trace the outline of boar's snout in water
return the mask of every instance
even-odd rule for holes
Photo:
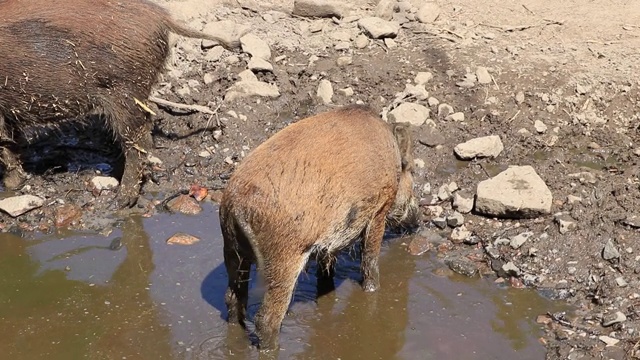
[[[318,256],[320,276],[332,277],[334,256],[337,252],[361,239],[363,285],[364,291],[375,291],[379,286],[378,258],[386,223],[403,226],[416,221],[417,205],[413,192],[411,140],[407,126],[398,124],[388,125],[366,106],[349,106],[301,120],[285,128],[257,147],[235,170],[223,194],[219,213],[224,241],[224,258],[230,284],[225,295],[229,321],[244,324],[247,304],[249,273],[251,263],[256,263],[267,289],[255,320],[260,349],[277,348],[281,323],[291,300],[297,278],[312,254]]]
[[[0,144],[2,151],[0,158],[4,166],[3,182],[6,188],[14,189],[22,185],[26,177],[19,159],[17,140],[23,140],[25,130],[31,127],[56,126],[67,120],[82,120],[93,113],[101,116],[124,152],[125,165],[117,200],[120,207],[131,206],[137,201],[142,175],[143,153],[152,148],[151,126],[147,113],[135,103],[146,100],[164,68],[169,52],[169,34],[173,32],[179,35],[214,40],[229,49],[239,47],[238,41],[227,42],[219,37],[205,34],[189,29],[174,22],[165,9],[147,0],[113,1],[101,0],[0,0]]]

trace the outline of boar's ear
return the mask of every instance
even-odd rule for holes
[[[406,123],[393,123],[392,126],[392,131],[396,140],[400,154],[401,158],[402,166],[402,171],[410,170],[410,166],[413,162],[412,147],[412,142],[410,128],[410,124]]]

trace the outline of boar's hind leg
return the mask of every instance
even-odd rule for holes
[[[362,258],[361,269],[363,276],[363,288],[365,292],[374,292],[380,287],[379,278],[379,271],[378,260],[384,233],[386,215],[391,205],[390,203],[384,205],[380,211],[373,218],[365,231],[362,243]]]
[[[250,258],[243,256],[242,252],[237,246],[240,242],[235,236],[244,236],[240,234],[229,234],[223,227],[224,247],[224,260],[226,269],[228,276],[228,287],[225,294],[225,303],[227,307],[228,319],[228,323],[238,323],[244,327],[245,325],[246,311],[248,300],[248,289],[250,277],[250,271],[251,263]],[[245,238],[241,240],[246,242]]]
[[[0,159],[4,166],[3,184],[6,189],[11,190],[17,189],[23,184],[26,179],[26,176],[24,172],[18,156],[18,145],[11,136],[12,132],[7,126],[4,117],[0,113],[0,146],[2,149],[2,153]]]
[[[335,256],[324,251],[318,254],[317,261],[317,269],[316,273],[317,281],[317,296],[319,297],[327,294],[335,289],[334,277],[335,275]]]
[[[295,256],[287,252],[288,253],[266,259],[262,270],[266,284],[266,291],[260,308],[255,318],[256,333],[259,340],[259,346],[261,350],[275,350],[278,346],[278,342],[280,327],[289,305],[293,294],[297,279],[305,264],[309,254],[302,254]]]
[[[146,153],[153,145],[153,141],[151,135],[151,125],[146,114],[142,114],[142,110],[138,109],[125,108],[122,106],[111,111],[109,117],[110,125],[113,129],[115,133],[116,139],[121,145],[125,159],[124,169],[116,199],[118,207],[123,208],[131,207],[135,205],[139,196],[140,187],[143,174],[143,166],[145,162]]]

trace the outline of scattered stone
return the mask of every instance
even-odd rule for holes
[[[219,37],[225,41],[229,44],[236,44],[239,48],[241,45],[241,38],[250,31],[250,26],[245,25],[237,24],[232,21],[225,20],[223,21],[208,22],[204,27],[202,31],[205,33]]]
[[[452,183],[440,186],[437,196],[441,201],[445,201],[451,198],[452,194],[457,190],[458,190],[457,185],[454,181]]]
[[[568,195],[567,198],[567,202],[570,204],[581,203],[583,199],[580,197],[572,195]]]
[[[353,58],[350,56],[341,56],[343,57],[338,57],[338,59],[336,61],[337,65],[341,67],[343,67],[349,65],[353,63]]]
[[[78,205],[72,204],[63,204],[55,209],[54,222],[56,227],[65,227],[76,221],[80,219],[82,215],[82,209]]]
[[[392,49],[396,47],[397,45],[397,44],[394,39],[388,38],[384,38],[385,47],[386,46],[388,47],[386,48]]]
[[[269,62],[268,61],[258,57],[252,57],[250,61],[248,63],[248,69],[252,71],[253,72],[265,71],[269,71],[269,72],[273,71],[273,65]]]
[[[359,20],[358,23],[359,28],[363,30],[368,36],[374,39],[380,39],[389,37],[393,38],[397,36],[399,29],[399,24],[392,22],[376,17],[367,17]]]
[[[422,23],[429,24],[435,22],[439,16],[441,11],[440,8],[436,2],[427,2],[421,6],[416,14],[416,18]]]
[[[119,184],[118,180],[112,177],[102,176],[97,176],[93,178],[90,181],[92,189],[94,189],[98,191],[105,190],[109,190],[117,188]]]
[[[253,81],[257,82],[258,80],[257,75],[256,77],[255,73],[251,70],[248,69],[243,71],[238,74],[238,79],[239,77],[240,81]]]
[[[340,30],[333,32],[330,36],[331,38],[340,42],[347,42],[351,41],[351,34],[349,31],[345,30]]]
[[[208,158],[212,156],[211,152],[207,150],[203,150],[198,153],[198,156],[204,158]]]
[[[204,84],[207,85],[213,83],[215,79],[211,73],[206,73],[205,75],[204,73],[203,80]]]
[[[453,214],[447,217],[447,225],[453,228],[459,227],[459,226],[463,225],[464,221],[464,216],[460,213],[456,211]]]
[[[569,174],[568,177],[571,178],[576,178],[582,183],[596,184],[597,180],[596,176],[592,173],[587,171],[584,172],[576,173]]]
[[[603,249],[602,254],[603,259],[609,261],[614,260],[620,258],[620,254],[612,239],[609,239],[606,243]]]
[[[635,228],[640,228],[640,216],[636,215],[628,215],[624,220],[623,218],[622,223],[625,225]]]
[[[333,94],[334,94],[332,85],[330,81],[325,79],[324,79],[320,81],[317,91],[316,96],[321,100],[323,104],[330,104],[332,101]]]
[[[477,187],[476,211],[489,216],[519,218],[530,218],[550,214],[552,202],[552,195],[547,186],[531,166],[512,166],[493,178],[480,182]]]
[[[466,214],[472,211],[474,203],[474,197],[464,192],[457,192],[453,194],[453,200],[452,205],[454,209],[461,213]]]
[[[433,80],[433,74],[430,72],[418,72],[415,77],[414,81],[417,85],[421,85],[425,84],[431,80],[432,78]]]
[[[313,22],[309,27],[309,31],[312,33],[322,32],[320,31],[322,31],[325,25],[325,21],[321,20]]]
[[[344,10],[338,1],[318,0],[295,0],[292,14],[298,16],[315,18],[316,17],[334,17],[342,18],[344,15]]]
[[[385,20],[391,20],[393,16],[394,12],[394,8],[396,4],[396,0],[380,0],[376,6],[374,14],[375,16]]]
[[[226,64],[231,65],[236,64],[240,62],[240,60],[239,56],[234,54],[234,55],[229,56],[224,59],[226,60],[224,60]]]
[[[346,87],[348,88],[339,89],[338,92],[347,97],[350,97],[354,95],[354,90],[350,87]]]
[[[167,244],[172,245],[192,245],[200,241],[200,239],[194,236],[184,233],[179,232],[170,237],[166,242]]]
[[[617,285],[620,287],[625,287],[629,284],[626,281],[623,277],[617,277],[615,280]]]
[[[523,103],[525,99],[525,96],[523,92],[521,91],[517,93],[515,97],[516,103],[519,104]]]
[[[493,136],[478,137],[457,145],[454,149],[455,154],[461,159],[466,160],[470,160],[476,158],[488,157],[495,158],[501,153],[504,148],[502,141],[498,135],[491,135]]]
[[[501,269],[509,276],[513,276],[518,277],[520,276],[521,270],[511,261],[503,265]]]
[[[388,117],[390,121],[397,123],[408,123],[412,125],[419,126],[425,123],[429,116],[430,110],[425,106],[413,103],[402,103],[397,107],[393,110],[388,113]]]
[[[442,134],[431,121],[427,121],[427,126],[425,126],[425,130],[423,131],[418,139],[419,142],[424,145],[430,147],[435,147],[444,144],[446,141],[445,137]]]
[[[440,118],[444,118],[453,113],[454,113],[454,110],[452,106],[444,103],[438,105],[438,117]]]
[[[347,50],[351,47],[351,43],[349,42],[338,42],[335,46],[334,48],[339,51],[346,50]]]
[[[564,214],[560,214],[555,217],[555,221],[559,226],[559,232],[564,235],[577,227],[577,224],[575,220],[568,215]]]
[[[428,105],[434,107],[439,105],[439,100],[434,97],[429,97],[428,100]]]
[[[534,127],[536,131],[537,132],[541,134],[546,132],[548,128],[542,121],[538,120],[537,119],[534,123]]]
[[[525,232],[515,236],[511,239],[509,244],[513,249],[517,249],[521,247],[532,235],[533,237],[533,232]]]
[[[464,113],[460,112],[456,112],[445,117],[445,120],[450,121],[460,122],[464,121],[465,118]]]
[[[418,235],[413,237],[408,246],[408,250],[411,255],[417,256],[422,254],[433,249],[433,244],[425,237]]]
[[[34,209],[41,207],[44,203],[44,199],[34,195],[20,195],[7,198],[0,201],[0,210],[4,211],[13,217],[19,216]]]
[[[243,52],[250,54],[254,58],[260,58],[264,60],[270,60],[271,56],[271,51],[269,45],[264,41],[253,34],[248,34],[243,36],[240,40]]]
[[[606,336],[607,335],[602,335],[597,338],[606,344],[606,346],[615,346],[617,343],[618,345],[619,340],[612,337]]]
[[[149,154],[147,158],[147,160],[151,165],[160,166],[163,164],[162,160],[157,157],[150,154]]]
[[[169,210],[173,212],[177,212],[189,215],[194,215],[200,213],[202,210],[201,206],[198,204],[197,200],[187,195],[180,195],[166,203]]]
[[[479,271],[477,265],[473,262],[466,258],[460,257],[455,257],[451,258],[444,259],[445,264],[453,271],[459,274],[469,277],[473,277],[477,275]]]
[[[485,252],[493,259],[499,259],[501,255],[500,254],[499,250],[493,245],[491,244],[487,244],[484,248]]]
[[[447,219],[444,217],[437,217],[432,219],[432,223],[436,226],[442,229],[446,228],[447,226]]]
[[[472,237],[472,232],[468,230],[467,229],[464,225],[463,225],[453,229],[452,233],[450,234],[450,238],[453,243],[459,243],[467,241],[468,239]]]
[[[478,83],[483,84],[489,84],[492,82],[492,78],[488,71],[489,70],[485,67],[478,67],[476,70],[476,76]]]
[[[421,169],[425,167],[425,163],[424,160],[417,158],[414,159],[414,164],[416,168]]]
[[[428,96],[428,93],[426,89],[424,84],[416,85],[406,84],[405,88],[403,92],[396,95],[396,98],[399,99],[410,97],[414,97],[418,100],[426,100]]]
[[[362,49],[366,48],[369,44],[369,40],[366,35],[360,34],[362,35],[358,35],[355,40],[355,47],[358,49]]]
[[[424,185],[423,183],[422,190],[421,188],[423,194],[427,195],[431,193],[431,184],[429,183],[425,183]]]
[[[246,81],[242,80],[242,81],[237,82],[228,89],[225,95],[224,101],[231,101],[242,98],[258,96],[258,97],[275,98],[279,97],[280,93],[276,85],[274,85],[259,81]]]

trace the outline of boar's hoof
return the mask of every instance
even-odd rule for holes
[[[378,290],[380,286],[379,283],[373,280],[369,279],[363,281],[362,287],[365,292],[374,292]]]
[[[5,171],[3,182],[5,189],[10,190],[14,190],[20,188],[25,182],[27,178],[22,169],[16,168]]]
[[[131,208],[136,205],[137,201],[138,201],[139,193],[137,189],[130,187],[125,187],[121,186],[116,197],[116,205],[118,209],[124,209]]]

